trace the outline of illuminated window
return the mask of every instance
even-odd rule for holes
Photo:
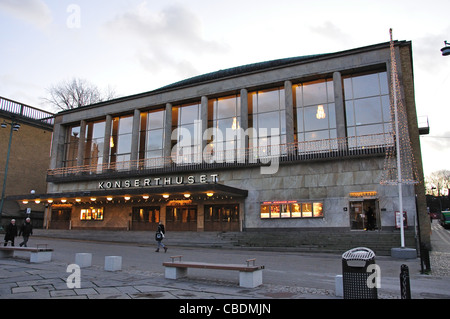
[[[260,215],[261,219],[296,218],[323,218],[323,202],[316,202],[284,201],[268,201],[262,203],[260,207]]]
[[[102,221],[104,217],[103,214],[103,208],[96,208],[90,207],[92,208],[82,209],[81,208],[80,216],[80,220],[85,220],[98,221]]]

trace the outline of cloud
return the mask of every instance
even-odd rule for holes
[[[326,40],[338,43],[346,43],[350,42],[350,35],[344,32],[337,26],[333,23],[329,21],[325,21],[322,25],[309,27],[310,31],[313,33]]]
[[[27,22],[31,24],[40,28],[43,28],[52,22],[52,17],[51,12],[48,6],[41,0],[0,0],[0,10],[3,10],[9,14],[16,18]]]
[[[206,40],[202,33],[202,24],[199,18],[191,11],[180,5],[173,5],[165,7],[158,12],[151,11],[146,2],[142,2],[138,7],[117,16],[103,26],[101,33],[118,41],[126,41],[135,51],[135,56],[145,69],[154,72],[170,69],[175,71],[181,76],[191,76],[197,73],[194,61],[205,55],[211,54],[215,55],[227,50],[225,46],[213,40]]]

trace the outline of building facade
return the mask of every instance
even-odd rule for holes
[[[58,113],[55,120],[47,193],[35,196],[49,203],[48,228],[154,230],[160,220],[172,231],[237,231],[271,229],[315,229],[327,231],[338,231],[372,229],[393,231],[396,227],[395,213],[398,208],[398,186],[380,185],[385,166],[387,151],[395,148],[390,100],[391,92],[390,50],[389,42],[341,52],[268,61],[215,72],[184,80],[153,91]],[[411,42],[401,41],[395,44],[402,98],[407,110],[409,136],[418,176],[423,176],[414,95]],[[425,199],[421,184],[403,186],[403,205],[409,227],[415,227],[418,215],[426,234]]]
[[[35,227],[42,227],[45,206],[33,202],[25,204],[10,197],[24,194],[29,194],[32,190],[37,194],[46,193],[47,189],[46,175],[50,162],[50,151],[53,127],[53,114],[6,98],[0,97],[0,138],[0,183],[1,191],[4,195],[1,219],[1,225],[7,226],[12,218],[17,219],[17,224],[27,216],[27,208]],[[9,149],[9,158],[7,171],[5,170]],[[18,129],[13,129],[16,124]],[[11,137],[11,145],[9,142]]]

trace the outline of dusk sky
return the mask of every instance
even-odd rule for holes
[[[436,0],[423,1],[413,0],[356,0],[278,1],[256,0],[229,0],[225,1],[205,0],[173,1],[111,0],[78,1],[52,0],[0,0],[0,96],[50,111],[55,111],[43,102],[49,87],[74,77],[85,79],[103,89],[111,86],[119,97],[150,91],[171,83],[197,75],[246,64],[282,58],[340,51],[389,41],[389,28],[393,28],[394,39],[412,41],[414,63],[415,95],[418,116],[429,116],[430,134],[421,138],[425,175],[441,169],[450,169],[450,95],[450,56],[444,58],[440,52],[445,40],[450,41],[450,0]]]

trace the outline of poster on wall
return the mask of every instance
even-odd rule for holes
[[[395,227],[396,229],[400,229],[401,225],[401,216],[399,211],[395,211]],[[407,227],[407,212],[405,211],[403,211],[403,221],[404,229],[408,228]]]

